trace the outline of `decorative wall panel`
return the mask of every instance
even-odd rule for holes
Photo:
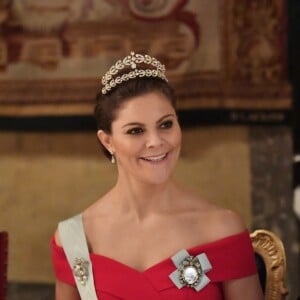
[[[100,78],[104,71],[117,59],[126,55],[131,51],[153,55],[166,65],[170,82],[177,90],[179,101],[179,109],[287,109],[290,105],[290,90],[286,81],[285,64],[286,33],[285,10],[285,0],[154,0],[150,1],[132,0],[113,1],[77,0],[54,0],[50,1],[30,0],[8,0],[1,3],[0,34],[0,115],[46,115],[91,114],[95,95],[100,85]]]

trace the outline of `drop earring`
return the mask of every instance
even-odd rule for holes
[[[111,163],[114,164],[116,163],[115,155],[112,153],[111,154]]]

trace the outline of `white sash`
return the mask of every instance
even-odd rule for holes
[[[95,289],[91,262],[88,248],[83,226],[82,220],[82,216],[83,215],[79,214],[58,224],[58,229],[62,245],[70,266],[73,271],[74,276],[78,291],[82,300],[98,300]],[[80,263],[77,262],[80,260],[83,262],[84,268],[87,272],[87,276],[75,276],[74,267],[80,267]]]

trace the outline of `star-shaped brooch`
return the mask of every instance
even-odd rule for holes
[[[194,288],[197,292],[204,288],[211,280],[204,274],[213,269],[205,253],[202,253],[194,257],[189,254],[184,248],[176,254],[171,258],[173,262],[177,269],[168,276],[179,289],[185,286],[187,287]]]

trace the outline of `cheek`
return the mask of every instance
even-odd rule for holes
[[[174,131],[174,133],[172,137],[172,143],[174,147],[180,147],[181,145],[182,136],[181,131],[179,128],[178,130]]]
[[[120,139],[119,141],[115,143],[115,147],[116,153],[119,157],[125,157],[136,156],[136,155],[140,150],[141,146],[142,148],[142,143],[140,139],[124,139],[121,141]]]

